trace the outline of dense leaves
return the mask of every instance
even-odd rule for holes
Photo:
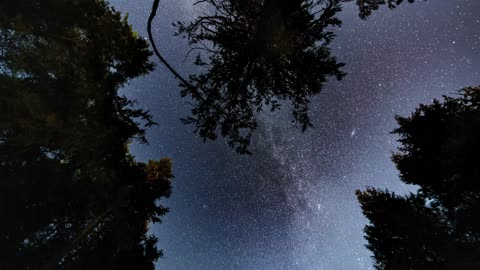
[[[308,114],[311,95],[319,94],[328,78],[333,77],[339,80],[346,74],[340,70],[344,63],[340,63],[332,56],[328,46],[334,37],[333,28],[341,25],[341,21],[334,16],[341,10],[341,4],[352,0],[243,0],[239,1],[223,0],[200,0],[194,4],[203,4],[208,12],[196,18],[190,23],[180,22],[173,24],[179,28],[176,34],[187,38],[191,46],[188,56],[192,51],[200,51],[194,63],[202,68],[203,72],[190,76],[188,81],[175,70],[161,54],[154,41],[152,30],[152,24],[161,0],[154,0],[147,26],[150,41],[157,57],[180,82],[183,96],[189,96],[194,102],[191,116],[183,119],[184,123],[195,125],[195,131],[205,140],[215,140],[219,134],[227,138],[229,145],[241,153],[250,153],[248,148],[252,134],[257,126],[256,115],[264,109],[274,111],[284,104],[290,102],[293,116],[293,123],[299,124],[303,130],[312,125]],[[360,11],[359,17],[365,19],[382,5],[386,5],[391,9],[402,3],[402,0],[355,0]]]
[[[393,9],[400,5],[405,0],[356,0],[357,5],[359,9],[359,14],[360,18],[365,19],[369,16],[375,11],[379,9],[380,6],[384,5],[388,6],[389,9]],[[408,0],[409,3],[412,3],[416,0]],[[346,0],[346,2],[351,1],[353,0]]]
[[[401,197],[389,192],[372,189],[362,192],[357,192],[364,213],[371,222],[366,228],[369,249],[373,251],[377,269],[480,269],[480,261],[478,255],[480,251],[480,188],[480,159],[478,154],[480,150],[480,87],[463,89],[457,97],[445,97],[443,102],[435,100],[431,105],[422,105],[409,117],[396,117],[400,127],[393,132],[400,136],[401,150],[392,157],[400,172],[400,177],[403,182],[419,186],[417,194]]]
[[[148,112],[135,108],[133,102],[118,94],[119,88],[133,78],[147,73],[153,69],[147,43],[133,32],[126,19],[102,1],[20,0],[0,3],[0,221],[0,269],[154,269],[153,263],[161,253],[156,249],[156,238],[147,234],[148,222],[158,222],[168,209],[156,204],[157,199],[170,195],[171,165],[169,159],[145,164],[136,162],[128,152],[128,143],[135,139],[145,142],[145,128],[154,124]]]
[[[195,102],[191,117],[186,118],[184,122],[193,124],[204,139],[215,139],[218,133],[228,138],[230,145],[236,147],[239,152],[246,153],[252,132],[257,126],[255,115],[265,108],[278,109],[282,101],[290,101],[293,113],[293,119],[304,129],[311,125],[308,113],[309,97],[320,92],[323,85],[329,77],[341,78],[345,75],[340,69],[343,65],[332,56],[328,46],[334,36],[332,29],[342,23],[335,16],[340,9],[340,2],[335,0],[319,1],[290,0],[274,1],[225,1],[210,0],[198,2],[208,4],[214,12],[200,16],[190,23],[178,22],[178,34],[186,37],[193,48],[201,51],[195,63],[206,68],[204,73],[190,76],[189,84],[183,84],[182,95],[191,97]]]

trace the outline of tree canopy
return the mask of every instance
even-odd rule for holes
[[[399,5],[405,1],[403,0],[356,0],[356,3],[359,9],[359,14],[360,18],[365,19],[369,17],[372,13],[380,8],[380,6],[384,5],[388,6],[389,9],[393,9],[397,7]],[[409,3],[413,3],[416,1],[414,0],[408,0]],[[344,2],[354,1],[352,0],[344,0]]]
[[[304,129],[311,125],[308,113],[309,97],[321,91],[323,85],[330,76],[340,79],[345,75],[340,69],[343,65],[332,56],[328,46],[334,36],[332,28],[342,23],[335,16],[340,9],[339,1],[304,1],[300,0],[266,1],[222,1],[210,0],[200,2],[209,4],[215,12],[201,16],[189,23],[178,22],[178,34],[186,37],[193,48],[206,52],[207,62],[198,54],[195,64],[206,67],[204,73],[190,76],[189,85],[183,85],[182,95],[191,97],[195,102],[191,117],[186,118],[184,122],[193,124],[202,138],[215,139],[218,133],[228,138],[229,144],[242,153],[246,153],[252,132],[257,127],[256,114],[268,106],[273,111],[279,108],[281,101],[290,101],[294,120]]]
[[[171,161],[167,159],[142,163],[135,161],[128,151],[128,144],[135,139],[146,144],[145,129],[155,124],[147,111],[136,108],[134,102],[118,94],[118,89],[133,78],[146,74],[153,69],[147,43],[133,31],[126,18],[103,1],[19,0],[0,3],[0,221],[0,269],[154,269],[154,262],[162,253],[156,249],[156,238],[148,233],[148,222],[158,222],[168,209],[157,204],[157,199],[170,196]]]
[[[294,123],[304,130],[312,125],[309,115],[310,97],[321,92],[326,82],[333,77],[339,80],[346,75],[341,69],[344,64],[337,61],[331,53],[329,45],[335,36],[333,28],[341,26],[341,22],[336,16],[343,2],[349,2],[354,0],[244,0],[240,1],[222,0],[199,0],[195,4],[205,4],[207,12],[199,16],[190,22],[177,22],[178,35],[187,38],[191,48],[187,55],[194,51],[198,51],[195,63],[203,70],[198,74],[190,75],[188,80],[184,78],[165,60],[156,47],[151,29],[159,4],[159,0],[155,0],[148,20],[148,33],[154,51],[161,61],[181,82],[182,96],[187,96],[193,100],[191,115],[183,120],[186,124],[193,124],[196,132],[205,140],[214,140],[219,135],[226,137],[229,145],[241,153],[250,153],[248,148],[252,134],[257,126],[256,115],[265,109],[274,111],[280,108],[282,104],[290,103]],[[357,0],[361,18],[365,19],[382,4],[392,9],[403,2],[402,0]]]
[[[403,182],[418,186],[418,192],[405,196],[399,196],[391,192],[370,188],[363,192],[356,191],[364,213],[371,223],[365,230],[369,248],[374,255],[376,269],[479,269],[480,265],[480,222],[478,218],[480,214],[480,169],[479,165],[480,141],[480,87],[469,87],[460,91],[457,97],[445,97],[443,102],[435,100],[431,105],[422,105],[409,117],[397,117],[399,126],[393,133],[400,135],[401,148],[392,158],[400,172],[400,178]]]

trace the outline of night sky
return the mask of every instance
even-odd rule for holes
[[[389,133],[396,127],[394,115],[409,115],[419,103],[426,103],[466,86],[480,85],[480,0],[431,0],[403,4],[393,12],[383,7],[365,22],[358,18],[358,10],[354,4],[346,4],[340,16],[344,23],[332,45],[335,56],[347,64],[344,70],[349,74],[341,81],[330,81],[319,96],[312,98],[311,116],[314,127],[304,133],[292,126],[288,108],[276,113],[259,115],[260,125],[253,139],[252,156],[241,156],[227,146],[223,140],[205,143],[192,132],[193,128],[182,124],[179,119],[189,114],[190,105],[180,97],[177,82],[160,63],[152,74],[133,81],[121,92],[138,101],[139,106],[150,110],[159,125],[149,130],[149,145],[132,144],[131,149],[138,160],[158,159],[165,156],[173,158],[174,164],[173,196],[163,203],[172,209],[162,224],[154,225],[150,230],[159,237],[159,248],[164,250],[166,256],[157,262],[158,269],[372,269],[371,254],[366,248],[362,230],[366,223],[354,194],[355,190],[371,186],[389,189],[399,193],[405,193],[416,188],[401,183],[390,157],[397,145],[395,136]],[[190,19],[201,11],[199,7],[192,7],[193,0],[163,0],[153,27],[157,44],[169,62],[185,75],[197,72],[189,59],[183,62],[188,47],[185,40],[174,36],[172,22]],[[130,13],[129,20],[142,36],[146,36],[146,23],[152,1],[113,0],[112,4],[119,10]]]

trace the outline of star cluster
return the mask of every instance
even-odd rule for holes
[[[141,106],[150,110],[159,125],[149,131],[149,145],[131,145],[132,151],[141,160],[171,157],[175,163],[174,194],[166,203],[171,208],[163,223],[150,229],[159,237],[159,248],[164,249],[165,255],[157,264],[158,269],[372,269],[371,255],[366,248],[362,230],[366,223],[353,192],[369,185],[405,193],[415,188],[399,183],[397,173],[389,157],[396,147],[396,138],[389,133],[395,126],[394,115],[408,115],[420,103],[426,103],[465,86],[480,84],[480,2],[476,0],[432,0],[413,4],[405,3],[393,11],[382,8],[366,20],[359,20],[356,5],[348,3],[340,15],[343,23],[332,46],[336,56],[347,64],[345,70],[349,74],[341,81],[330,81],[322,93],[311,100],[311,117],[315,127],[303,133],[292,126],[287,108],[277,113],[260,115],[260,126],[255,135],[252,156],[240,156],[226,146],[222,140],[204,143],[192,133],[191,127],[182,125],[178,118],[188,115],[189,105],[180,98],[176,80],[159,64],[152,74],[131,82],[123,91],[129,97],[137,100]],[[171,22],[188,19],[202,11],[190,0],[162,1],[154,29],[158,46],[169,61],[184,75],[196,72],[189,59],[183,60],[188,49],[186,41],[172,35],[175,30]],[[130,13],[129,19],[141,35],[145,36],[146,22],[152,1],[113,0],[112,4],[121,11]]]

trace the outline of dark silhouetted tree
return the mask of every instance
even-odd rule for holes
[[[373,252],[376,269],[480,269],[480,214],[480,87],[463,89],[458,97],[445,97],[443,102],[435,101],[430,105],[422,105],[409,117],[396,117],[400,127],[393,132],[400,136],[401,150],[392,157],[400,172],[400,177],[403,182],[419,186],[418,193],[405,196],[398,196],[393,193],[370,188],[363,192],[356,191],[364,213],[371,223],[365,230],[369,249]]]
[[[310,1],[299,0],[235,1],[206,0],[197,2],[208,4],[212,13],[200,16],[190,23],[178,22],[178,34],[186,37],[194,48],[203,51],[197,57],[196,64],[205,68],[205,73],[190,76],[188,81],[184,79],[164,60],[156,49],[151,33],[151,23],[158,7],[159,0],[155,0],[149,20],[149,30],[150,38],[156,53],[167,66],[181,81],[182,95],[192,97],[194,104],[191,117],[184,119],[185,123],[193,124],[200,136],[206,139],[215,139],[218,134],[228,138],[229,145],[236,148],[240,153],[248,153],[248,147],[252,133],[257,125],[255,115],[266,107],[272,110],[279,109],[281,101],[291,101],[294,120],[304,129],[312,125],[308,116],[309,97],[320,92],[323,85],[329,77],[341,78],[345,75],[340,69],[343,65],[332,56],[328,46],[334,36],[332,29],[342,23],[335,16],[340,9],[340,1],[334,0]]]
[[[356,0],[356,3],[359,9],[359,14],[360,18],[365,19],[369,16],[375,11],[379,9],[380,6],[384,5],[388,6],[389,9],[393,9],[400,5],[405,0]],[[414,3],[415,0],[408,0],[409,3]],[[345,2],[354,1],[352,0],[345,0]]]
[[[0,269],[154,269],[154,262],[162,253],[156,249],[156,238],[147,233],[148,222],[157,222],[169,210],[157,204],[157,199],[170,196],[171,162],[167,159],[145,164],[135,161],[128,151],[128,144],[134,139],[145,142],[145,129],[154,124],[148,112],[135,108],[133,102],[118,94],[119,88],[132,79],[153,70],[153,65],[148,59],[151,54],[145,41],[134,33],[127,21],[104,1],[19,0],[0,2],[0,251]]]
[[[192,48],[205,51],[208,59],[205,63],[199,53],[195,64],[206,67],[204,73],[190,76],[189,84],[196,88],[184,84],[182,95],[191,97],[195,102],[191,117],[184,119],[185,123],[192,123],[202,138],[215,139],[218,133],[228,138],[230,146],[236,146],[240,153],[246,152],[252,132],[257,126],[255,116],[267,106],[273,111],[280,106],[280,101],[291,101],[294,120],[299,123],[303,130],[311,125],[308,113],[309,97],[320,92],[324,83],[332,76],[341,79],[345,74],[339,70],[343,65],[332,56],[328,46],[334,36],[332,28],[342,23],[335,16],[340,9],[338,1],[269,0],[265,1],[222,1],[211,0],[199,2],[209,3],[214,9],[214,13],[202,15],[189,24],[178,22],[178,34],[187,37]]]
[[[178,28],[177,34],[188,39],[191,49],[187,55],[196,50],[200,51],[194,63],[202,67],[203,73],[190,76],[188,80],[182,77],[165,59],[156,47],[152,32],[152,21],[156,15],[160,0],[154,0],[147,27],[149,38],[155,53],[163,64],[181,81],[182,96],[189,96],[194,102],[191,116],[182,120],[186,123],[194,125],[196,132],[205,140],[209,139],[214,140],[219,135],[227,138],[229,145],[241,153],[249,153],[248,148],[252,134],[257,126],[256,115],[264,109],[275,110],[280,108],[281,103],[290,102],[293,115],[293,122],[299,124],[303,130],[312,125],[308,114],[310,97],[320,92],[324,84],[331,76],[339,80],[346,74],[340,70],[344,63],[339,63],[332,54],[328,46],[334,37],[333,29],[341,25],[341,21],[334,16],[341,10],[341,4],[352,0],[200,0],[194,4],[206,4],[207,13],[199,16],[189,23],[179,22],[175,24]],[[360,17],[365,19],[382,5],[387,5],[391,10],[404,1],[401,0],[356,0],[360,13]]]

